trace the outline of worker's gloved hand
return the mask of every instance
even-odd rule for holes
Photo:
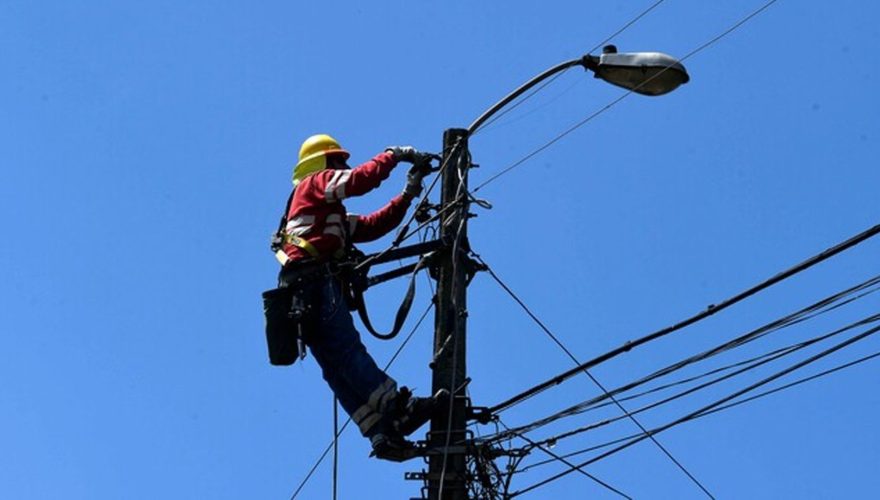
[[[389,146],[385,151],[391,153],[398,162],[415,163],[424,155],[411,146]]]
[[[416,198],[420,196],[423,190],[422,183],[423,178],[431,171],[431,166],[429,161],[425,161],[423,160],[415,164],[407,171],[407,182],[404,189],[403,194],[411,198]]]

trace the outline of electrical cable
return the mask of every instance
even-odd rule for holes
[[[695,418],[720,406],[735,399],[740,396],[782,377],[857,342],[876,334],[880,329],[879,325],[852,337],[791,366],[705,406],[669,423],[651,430],[650,434],[657,434]],[[644,440],[645,436],[640,436],[621,445],[577,465],[583,467],[608,457]],[[574,469],[568,469],[514,493],[509,496],[513,498],[556,480],[570,473]]]
[[[334,421],[333,456],[332,483],[332,499],[337,500],[338,470],[338,437],[339,433],[338,424],[338,399],[334,394],[333,401],[333,423]]]
[[[831,295],[808,306],[766,324],[745,334],[655,371],[650,374],[611,391],[611,395],[617,395],[674,372],[698,361],[702,361],[746,344],[762,337],[830,312],[880,291],[880,274],[863,282]],[[577,414],[607,398],[605,395],[599,395],[544,418],[517,428],[520,432],[526,432],[548,424],[563,417]]]
[[[764,359],[770,358],[776,355],[794,348],[801,343],[797,343],[777,349],[771,351],[755,357],[733,363],[692,376],[665,384],[634,394],[619,399],[622,401],[630,401],[642,398],[665,390],[684,385],[700,380],[710,376],[757,362]],[[591,405],[579,411],[578,415],[583,413],[609,406],[613,403],[605,402]]]
[[[559,461],[584,475],[598,484],[623,497],[632,500],[632,497],[624,493],[588,472],[570,462],[565,458],[560,456],[541,444],[533,441],[525,435],[514,432],[519,438],[529,443],[532,447],[537,448],[546,454],[552,457],[552,461]],[[505,428],[508,427],[502,423]]]
[[[794,345],[773,355],[759,360],[726,374],[642,407],[631,413],[638,414],[653,409],[701,390],[755,369],[766,364],[794,353],[818,343],[856,328],[880,321],[880,314],[875,314],[851,324],[833,331]],[[544,445],[556,442],[596,428],[601,427],[622,419],[622,415],[604,420],[538,441],[538,443]]]
[[[672,455],[670,451],[657,440],[653,435],[649,434],[646,428],[612,395],[608,391],[585,367],[583,371],[598,388],[619,408],[621,412],[635,424],[684,474],[710,498],[715,499],[713,494],[678,460]],[[549,329],[523,302],[497,275],[482,259],[479,255],[475,254],[478,261],[485,266],[486,270],[490,275],[520,306],[527,314],[576,365],[580,366],[581,362],[573,355]]]
[[[412,233],[406,234],[409,225],[414,219],[417,211],[413,211],[407,219],[401,226],[401,230],[390,246],[367,259],[357,264],[354,268],[355,271],[359,270],[368,265],[375,260],[397,247],[404,241],[418,232],[418,229]],[[460,137],[450,149],[450,151],[437,170],[437,174],[423,194],[423,198],[427,198],[438,182],[447,167],[450,158],[454,157],[458,149],[462,143],[462,139]]]
[[[622,33],[665,1],[666,0],[657,0],[656,2],[643,11],[637,16],[615,32],[602,41],[595,45],[588,53],[589,54],[602,47]]]
[[[849,362],[847,362],[809,376],[804,377],[783,385],[719,407],[696,416],[694,419],[701,418],[757,400],[800,385],[835,373],[871,360],[880,357],[880,351],[878,351]],[[631,434],[631,435],[572,452],[561,455],[564,458],[569,458],[586,453],[617,444],[640,436],[642,434]],[[549,459],[531,464],[517,471],[518,472],[527,472],[528,470],[555,462],[555,460]]]
[[[543,145],[529,153],[509,166],[503,169],[473,189],[474,194],[484,187],[545,150],[557,142],[589,122],[632,94],[638,89],[654,80],[672,66],[668,66],[635,88],[628,90],[620,96],[562,132]],[[774,4],[778,0],[770,0],[759,8],[720,34],[693,50],[676,62],[683,62],[720,40]]]
[[[880,233],[880,223],[869,229],[833,246],[782,272],[744,291],[717,304],[710,305],[707,309],[680,322],[647,335],[633,341],[629,341],[617,348],[579,365],[543,383],[539,384],[492,407],[488,411],[496,413],[512,406],[566,380],[579,373],[586,368],[591,368],[629,351],[636,347],[663,337],[707,318],[760,292],[863,242]]]

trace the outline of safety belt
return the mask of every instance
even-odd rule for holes
[[[302,249],[313,257],[318,258],[320,255],[317,249],[311,243],[304,239],[294,235],[286,234],[285,231],[288,216],[295,192],[295,187],[291,192],[279,224],[279,228],[273,236],[271,244],[271,248],[282,267],[291,260],[283,250],[283,244],[285,243],[294,245]]]

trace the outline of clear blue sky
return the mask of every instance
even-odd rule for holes
[[[302,140],[316,132],[332,133],[362,162],[392,143],[438,151],[444,128],[465,127],[493,102],[544,68],[585,53],[649,6],[649,0],[614,2],[208,2],[20,1],[0,1],[0,214],[0,497],[14,499],[287,499],[332,436],[332,398],[312,358],[289,369],[268,366],[263,336],[260,292],[272,286],[277,266],[266,245],[288,194],[290,173]],[[880,131],[878,6],[871,2],[780,1],[746,25],[685,61],[693,81],[666,97],[631,96],[478,193],[495,205],[471,223],[471,245],[577,356],[586,359],[701,310],[880,221],[877,204]],[[718,498],[853,498],[873,496],[880,487],[880,395],[876,360],[780,394],[661,433],[659,440]],[[699,325],[603,365],[593,373],[612,388],[877,274],[880,241],[871,241]],[[470,287],[469,366],[474,403],[492,405],[572,364],[490,279],[481,274]],[[476,185],[620,96],[622,92],[574,69],[472,140]],[[659,50],[682,58],[764,3],[668,0],[612,41],[622,50]],[[702,498],[700,491],[653,445],[644,442],[589,469],[633,498]],[[416,497],[419,485],[402,478],[421,464],[391,464],[368,459],[368,444],[351,430],[340,441],[340,499]],[[700,365],[703,370],[820,334],[879,309],[872,295],[828,318],[793,329],[750,350]],[[597,394],[588,381],[577,379],[503,415],[508,426],[524,423]],[[396,379],[425,393],[430,386],[430,326],[420,330],[390,371]],[[713,391],[639,416],[644,425],[656,426],[787,365],[787,361]],[[525,498],[618,498],[586,478],[572,475]],[[397,283],[368,292],[375,322],[385,328],[404,289]],[[371,211],[399,191],[406,176],[401,168],[377,191],[348,205],[352,211]],[[557,446],[561,453],[634,432],[632,423],[622,422]],[[872,337],[800,372],[805,375],[875,352],[880,341]],[[317,472],[299,498],[329,498],[329,462]],[[364,339],[382,365],[401,344]],[[556,469],[517,475],[513,489],[523,488]],[[414,315],[428,305],[428,283],[421,280]],[[588,413],[555,429],[587,424],[597,416]],[[363,249],[382,250],[387,240]]]

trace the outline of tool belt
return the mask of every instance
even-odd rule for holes
[[[279,272],[279,287],[262,293],[265,322],[265,330],[270,363],[277,366],[289,366],[306,355],[305,344],[312,334],[315,327],[315,313],[317,305],[314,299],[314,290],[310,284],[331,272],[330,264],[311,260],[290,262]]]

